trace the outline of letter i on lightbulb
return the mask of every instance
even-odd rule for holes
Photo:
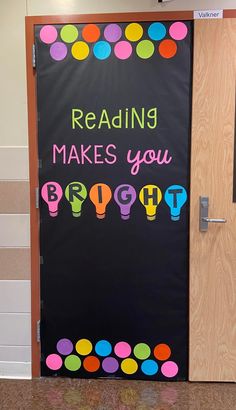
[[[93,185],[90,190],[89,195],[90,199],[94,205],[96,210],[96,215],[98,219],[104,219],[106,214],[106,208],[112,197],[112,192],[109,186],[105,184],[101,183],[100,183]]]
[[[165,193],[164,197],[165,201],[169,207],[170,208],[171,220],[174,221],[178,221],[180,218],[181,209],[187,200],[187,193],[184,187],[179,185],[173,185],[169,187],[168,187]]]
[[[52,181],[51,181],[44,184],[41,190],[41,195],[45,202],[47,203],[49,211],[49,215],[52,217],[56,217],[58,214],[58,205],[62,197],[63,193],[61,186],[56,182]]]
[[[121,219],[126,220],[130,219],[130,212],[131,208],[135,201],[137,196],[134,187],[130,185],[126,184],[122,184],[115,189],[114,195],[114,199],[115,201],[118,205],[120,207]]]
[[[140,190],[139,197],[140,201],[145,208],[146,210],[146,214],[147,218],[149,221],[153,221],[156,219],[157,207],[161,201],[162,199],[162,193],[159,187],[154,185],[146,185]]]
[[[70,202],[72,209],[72,213],[73,217],[80,217],[81,215],[81,211],[83,202],[84,202],[87,197],[87,190],[85,186],[85,185],[80,182],[75,181],[68,184],[65,190],[65,195],[66,199]]]

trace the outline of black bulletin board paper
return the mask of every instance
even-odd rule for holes
[[[41,301],[41,371],[43,376],[92,377],[109,377],[157,380],[186,380],[188,360],[188,237],[189,215],[189,173],[192,45],[192,24],[188,22],[141,23],[85,24],[36,26],[35,36],[37,69],[38,141],[40,166],[39,173],[41,198],[40,203]]]

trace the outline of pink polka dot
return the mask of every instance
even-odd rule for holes
[[[57,31],[55,27],[50,25],[44,25],[40,31],[40,37],[41,41],[47,44],[51,44],[55,41],[56,41],[58,35]]]
[[[57,370],[61,368],[62,364],[62,360],[60,356],[56,354],[50,354],[47,358],[46,360],[46,364],[49,369],[53,370]]]
[[[161,370],[162,374],[166,377],[171,378],[177,375],[178,371],[178,367],[176,363],[172,361],[167,361],[161,366]]]
[[[115,345],[114,349],[115,355],[121,358],[127,358],[131,353],[131,346],[126,342],[119,342]]]
[[[117,58],[121,59],[122,60],[128,59],[131,56],[132,52],[132,47],[130,43],[126,41],[121,41],[117,43],[114,48],[114,52]]]
[[[172,38],[176,40],[183,40],[186,36],[188,32],[187,26],[184,23],[180,22],[176,22],[172,24],[169,29],[169,33]]]

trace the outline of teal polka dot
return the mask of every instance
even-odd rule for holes
[[[149,37],[153,40],[162,40],[166,35],[166,28],[163,23],[155,22],[150,25],[148,29],[148,33]]]
[[[155,375],[158,371],[158,364],[153,360],[146,360],[142,363],[141,368],[142,372],[146,375],[150,376]]]
[[[104,60],[108,58],[110,56],[111,52],[111,47],[109,43],[105,41],[98,41],[94,46],[93,51],[96,58],[100,60]]]

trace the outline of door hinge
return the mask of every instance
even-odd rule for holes
[[[35,44],[33,44],[32,47],[32,67],[35,68],[36,68],[36,53]]]
[[[37,321],[36,337],[36,339],[39,344],[41,340],[40,331],[40,320]]]
[[[39,187],[36,187],[35,190],[35,206],[37,210],[39,207]]]

